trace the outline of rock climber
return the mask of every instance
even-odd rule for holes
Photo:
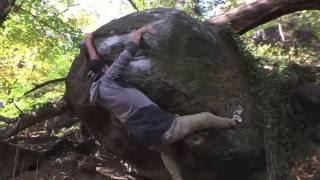
[[[153,29],[151,25],[147,25],[131,33],[130,39],[125,48],[120,54],[117,59],[108,65],[101,60],[94,47],[92,34],[88,34],[85,40],[85,44],[87,48],[90,60],[91,60],[87,71],[87,75],[92,84],[90,92],[90,100],[93,104],[97,102],[111,112],[122,122],[129,132],[129,136],[135,143],[148,146],[163,146],[174,143],[181,140],[187,136],[201,130],[210,129],[227,129],[235,126],[242,121],[241,117],[242,109],[241,105],[234,112],[232,118],[219,117],[209,112],[205,112],[189,115],[180,116],[166,111],[160,108],[157,104],[153,102],[145,95],[137,89],[124,87],[119,83],[119,79],[135,55],[139,47],[143,34],[148,33],[155,36],[157,32]],[[160,147],[161,156],[165,166],[174,180],[182,180],[182,176],[176,163],[164,149],[162,152]]]

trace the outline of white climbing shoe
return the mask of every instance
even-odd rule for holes
[[[232,120],[236,121],[237,123],[241,123],[242,121],[241,115],[243,111],[243,107],[240,105],[238,105],[236,109],[233,111],[233,115]]]

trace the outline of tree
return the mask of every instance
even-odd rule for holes
[[[152,1],[154,0],[149,1],[145,0],[136,0],[134,4],[136,5],[138,9],[143,10],[160,7],[171,8],[176,8],[184,10],[186,12],[192,16],[196,18],[201,18],[202,16],[202,9],[201,4],[199,0],[160,0]],[[220,4],[222,2],[218,0]],[[216,5],[214,2],[213,5]],[[216,0],[213,1],[216,2]],[[129,1],[132,2],[134,1]]]
[[[5,20],[7,16],[11,10],[15,3],[15,0],[4,0],[0,2],[0,24],[2,24]]]
[[[222,15],[215,17],[211,18],[208,22],[217,25],[222,25],[231,24],[233,31],[241,35],[250,30],[260,25],[270,21],[281,16],[298,11],[305,10],[316,10],[320,9],[320,5],[319,1],[315,0],[306,1],[304,0],[259,0],[252,2],[248,4],[245,4]]]
[[[68,0],[55,3],[39,0],[35,1],[21,0],[17,0],[12,7],[7,19],[3,24],[3,28],[0,31],[1,34],[0,39],[1,66],[0,79],[1,86],[0,101],[4,104],[5,108],[0,109],[1,113],[6,116],[13,117],[17,116],[23,112],[26,113],[42,104],[58,99],[62,96],[65,90],[61,78],[65,77],[73,57],[78,53],[78,46],[79,42],[82,38],[82,33],[79,28],[88,20],[79,15],[77,19],[68,17],[63,13],[73,6],[73,2]],[[48,83],[35,93],[24,93],[48,81],[53,83]],[[56,78],[61,81],[54,81]]]

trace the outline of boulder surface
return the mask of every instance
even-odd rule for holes
[[[145,34],[140,48],[134,59],[130,64],[122,78],[128,85],[139,89],[165,110],[181,115],[186,115],[199,112],[208,111],[221,116],[231,117],[232,110],[240,103],[245,109],[243,116],[244,122],[234,129],[221,131],[213,130],[200,132],[187,138],[183,141],[172,146],[176,153],[176,158],[187,179],[211,180],[216,179],[245,179],[254,173],[265,168],[264,161],[263,139],[258,125],[259,121],[253,102],[253,98],[250,94],[244,64],[241,59],[241,53],[231,35],[224,30],[208,24],[199,22],[181,11],[173,9],[155,9],[132,14],[113,21],[98,29],[94,34],[94,44],[101,58],[114,60],[124,48],[124,44],[128,42],[130,34],[133,30],[150,23],[157,32],[156,35]],[[74,111],[103,148],[112,152],[130,161],[143,176],[156,180],[170,179],[161,162],[158,152],[149,148],[137,146],[128,141],[126,130],[112,114],[102,107],[90,104],[89,99],[90,82],[86,78],[86,68],[89,62],[86,49],[82,48],[79,56],[74,60],[66,81],[67,92],[66,96],[74,108]]]

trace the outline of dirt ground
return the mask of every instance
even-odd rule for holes
[[[63,141],[63,143],[61,143],[55,147],[53,152],[48,155],[43,161],[38,163],[33,167],[23,172],[18,172],[14,180],[147,180],[136,176],[138,175],[134,168],[130,167],[129,163],[122,160],[111,154],[101,156],[93,140],[86,142],[81,141],[80,135],[77,133],[72,133],[65,137],[61,138],[50,136],[42,131],[40,131],[36,127],[33,132],[29,131],[27,137],[23,134],[17,138],[11,141],[11,143],[18,143],[24,147],[38,151],[41,151],[41,147],[44,148],[43,144],[49,144],[58,140]]]
[[[310,150],[304,158],[301,158],[301,160],[294,163],[294,171],[296,180],[320,180],[320,145],[319,143],[317,144],[313,144],[310,148]]]

